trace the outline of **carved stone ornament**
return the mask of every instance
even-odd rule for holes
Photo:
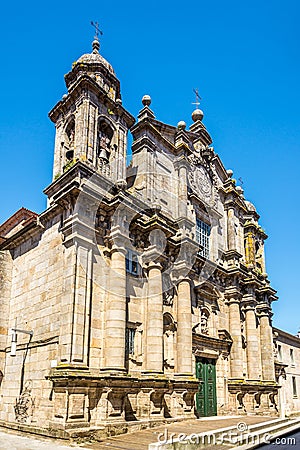
[[[194,170],[190,171],[189,174],[189,181],[192,189],[201,197],[208,203],[210,203],[212,196],[212,183],[204,167],[203,166],[199,166],[194,168]]]

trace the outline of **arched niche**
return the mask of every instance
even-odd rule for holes
[[[107,163],[109,162],[111,151],[111,143],[114,133],[114,129],[111,123],[105,118],[101,117],[98,122],[97,133],[97,157],[104,162]]]
[[[75,129],[75,121],[74,116],[71,116],[67,123],[65,127],[64,133],[64,137],[63,146],[64,144],[65,157],[67,161],[72,161],[74,157],[74,149]]]
[[[164,365],[166,369],[174,369],[175,361],[174,355],[175,339],[176,326],[173,318],[170,313],[165,313],[163,316],[163,344],[164,342],[163,351],[163,355]]]

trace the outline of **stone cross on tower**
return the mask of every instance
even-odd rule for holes
[[[91,25],[95,28],[95,34],[94,39],[99,40],[99,34],[102,35],[103,35],[103,33],[101,29],[100,31],[99,24],[100,23],[91,21]]]
[[[201,99],[202,101],[202,99],[199,94],[198,88],[194,89],[193,88],[193,92],[194,92],[196,97],[196,101],[193,103],[191,104],[196,105],[196,108],[199,109],[200,101]]]

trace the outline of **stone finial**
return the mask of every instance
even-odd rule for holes
[[[236,186],[236,190],[240,196],[241,195],[245,192],[244,191],[243,188],[240,186]]]
[[[194,110],[192,114],[192,119],[194,122],[198,121],[202,121],[202,120],[204,116],[204,115],[203,111],[198,108]]]
[[[233,171],[230,169],[229,169],[226,171],[229,178],[232,178],[233,174]]]
[[[151,97],[148,95],[144,95],[142,99],[142,104],[145,106],[150,106],[151,104]]]
[[[100,43],[98,39],[94,39],[92,43],[93,53],[98,53],[100,48]]]
[[[186,128],[186,123],[183,121],[179,121],[177,125],[177,129],[180,130],[185,130]]]

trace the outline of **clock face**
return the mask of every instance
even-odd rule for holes
[[[210,179],[206,171],[203,166],[199,166],[189,173],[189,180],[192,188],[200,197],[204,197],[205,200],[208,201],[211,199],[212,195],[212,184]]]

